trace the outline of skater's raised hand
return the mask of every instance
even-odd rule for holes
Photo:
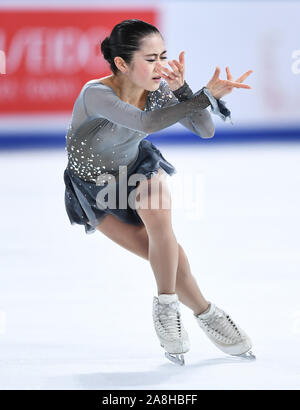
[[[174,91],[181,87],[184,83],[185,64],[184,59],[184,51],[182,51],[179,55],[179,62],[176,60],[169,60],[168,63],[172,69],[174,71],[172,71],[158,63],[158,74],[162,76],[167,82],[172,92],[173,91]]]
[[[225,95],[231,93],[234,88],[240,88],[251,89],[250,85],[242,84],[242,83],[254,70],[250,70],[245,73],[235,81],[234,81],[227,65],[226,69],[227,75],[227,80],[221,80],[219,77],[221,69],[217,66],[213,76],[209,82],[207,83],[206,87],[216,99],[219,99]]]

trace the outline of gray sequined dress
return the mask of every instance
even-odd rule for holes
[[[126,182],[126,192],[127,198],[132,190],[138,187],[128,184],[129,178],[135,174],[142,174],[145,178],[149,178],[161,168],[170,175],[177,172],[174,166],[166,160],[158,148],[145,138],[152,133],[158,131],[178,122],[202,138],[211,138],[214,134],[214,125],[208,107],[223,120],[231,119],[231,114],[224,101],[215,99],[205,86],[194,94],[186,81],[177,91],[171,91],[166,81],[162,79],[158,89],[148,92],[145,109],[141,110],[136,107],[121,100],[112,88],[98,81],[93,80],[85,84],[81,90],[74,104],[70,125],[66,135],[66,148],[68,160],[64,173],[65,193],[64,199],[66,211],[71,224],[83,225],[87,234],[95,232],[97,225],[110,213],[123,222],[135,225],[144,224],[135,209],[128,204],[120,206],[119,189],[121,182],[121,174],[126,173],[122,180]],[[108,195],[104,196],[104,190],[110,187],[114,187],[116,194],[114,206],[107,206]],[[115,185],[110,184],[113,180]]]

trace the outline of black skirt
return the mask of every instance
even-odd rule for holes
[[[75,224],[84,225],[87,234],[95,232],[96,228],[103,219],[109,214],[114,214],[120,221],[134,225],[142,225],[143,223],[136,210],[129,206],[125,209],[119,208],[119,185],[118,178],[116,178],[116,206],[112,209],[108,207],[104,208],[100,206],[97,197],[98,193],[108,184],[98,185],[94,182],[87,182],[72,173],[68,166],[64,172],[65,194],[65,208],[71,224]],[[139,151],[137,159],[131,166],[127,168],[127,184],[129,178],[133,174],[143,174],[148,179],[161,168],[171,176],[177,172],[173,165],[166,160],[158,148],[152,144],[149,140],[143,139],[139,145]],[[127,200],[130,193],[136,186],[127,185]]]

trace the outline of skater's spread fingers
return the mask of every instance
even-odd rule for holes
[[[214,73],[212,78],[211,78],[210,82],[213,83],[218,80],[219,75],[221,70],[220,71],[220,67],[217,66]]]
[[[232,75],[231,74],[228,65],[226,68],[227,76],[227,80],[228,80],[232,81],[233,79]]]
[[[183,65],[178,62],[175,60],[173,60],[174,63],[179,71],[180,72],[182,72],[184,69]]]
[[[236,80],[236,82],[243,82],[253,71],[254,70],[249,70]]]
[[[248,85],[239,83],[240,82],[236,82],[225,80],[224,79],[224,84],[228,86],[236,87],[237,88],[245,88],[250,89],[252,88]]]
[[[185,52],[183,51],[182,51],[179,56],[179,62],[184,68],[184,63],[185,65],[184,60],[184,56]]]
[[[168,76],[172,78],[175,74],[176,73],[174,73],[167,68],[168,67],[163,67],[163,69],[166,73]]]
[[[175,60],[171,61],[168,62],[171,67],[172,68],[175,75],[178,75],[179,73],[178,67],[175,65],[174,61]]]

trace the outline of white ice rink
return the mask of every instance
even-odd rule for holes
[[[193,182],[192,174],[201,176],[196,191],[201,193],[200,214],[195,215],[183,207],[173,210],[173,223],[175,234],[188,256],[193,274],[206,298],[227,311],[252,339],[256,362],[224,355],[205,336],[188,308],[181,304],[183,322],[191,339],[191,350],[185,355],[186,367],[176,366],[165,358],[154,330],[151,313],[153,296],[157,294],[155,281],[149,262],[125,250],[98,232],[87,236],[82,226],[70,225],[64,206],[63,172],[66,164],[65,150],[0,152],[1,224],[0,349],[0,389],[198,389],[299,389],[300,385],[300,175],[300,144],[201,145],[188,148],[157,145],[179,172],[168,179],[172,190],[184,175]]]

